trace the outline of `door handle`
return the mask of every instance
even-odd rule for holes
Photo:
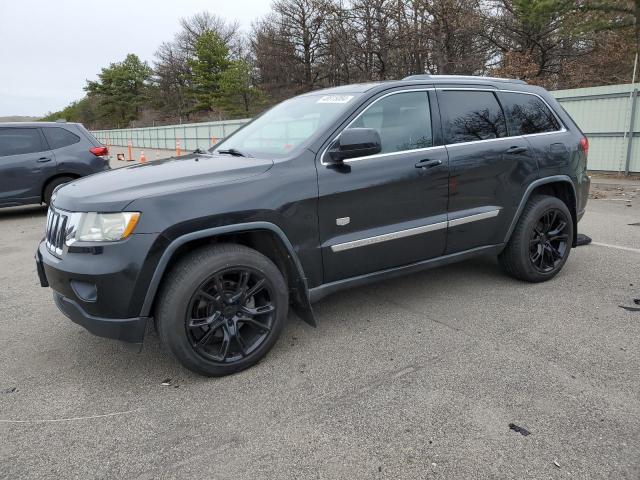
[[[432,159],[424,159],[415,164],[416,169],[417,168],[430,168],[438,166],[442,164],[442,160]]]
[[[513,146],[508,149],[507,149],[505,153],[510,154],[518,154],[526,152],[528,150],[527,147],[521,146]]]
[[[51,158],[49,157],[42,157],[37,160],[38,163],[43,163],[51,161]]]

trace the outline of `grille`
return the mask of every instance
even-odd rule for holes
[[[50,207],[48,211],[46,228],[45,241],[46,246],[49,251],[57,255],[62,255],[66,237],[66,230],[69,217],[65,214]]]

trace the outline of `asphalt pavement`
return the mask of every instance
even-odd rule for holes
[[[209,380],[186,371],[162,348],[155,333],[149,332],[142,354],[133,354],[118,343],[93,336],[58,313],[48,289],[39,288],[33,255],[44,228],[45,210],[39,207],[0,209],[0,478],[255,479],[279,478],[314,479],[531,478],[640,479],[640,312],[621,309],[640,297],[640,224],[640,195],[614,189],[591,201],[579,230],[593,238],[594,244],[574,249],[562,273],[545,284],[526,284],[504,276],[494,258],[482,258],[335,294],[315,306],[320,326],[315,330],[292,315],[279,342],[266,359],[253,368],[229,377]]]

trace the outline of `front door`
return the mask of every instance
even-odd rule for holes
[[[435,104],[434,92],[420,91],[399,91],[380,96],[349,124],[348,128],[374,128],[380,133],[382,148],[381,153],[369,156],[346,160],[343,165],[335,166],[318,161],[320,237],[324,269],[324,282],[327,283],[415,262],[442,255],[445,248],[447,219],[448,173],[447,153],[439,138],[434,142],[430,104]]]
[[[11,205],[15,204],[36,202],[40,201],[42,194],[42,189],[45,179],[53,175],[57,169],[54,153],[48,149],[39,128],[33,127],[1,127],[0,132],[0,204]]]

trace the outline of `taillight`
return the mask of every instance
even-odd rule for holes
[[[89,149],[89,151],[93,154],[97,156],[108,156],[108,148],[105,146],[101,146],[99,147],[94,147]]]
[[[588,154],[589,146],[589,142],[587,138],[586,137],[582,137],[580,140],[579,144],[580,150],[584,152],[586,154]]]

